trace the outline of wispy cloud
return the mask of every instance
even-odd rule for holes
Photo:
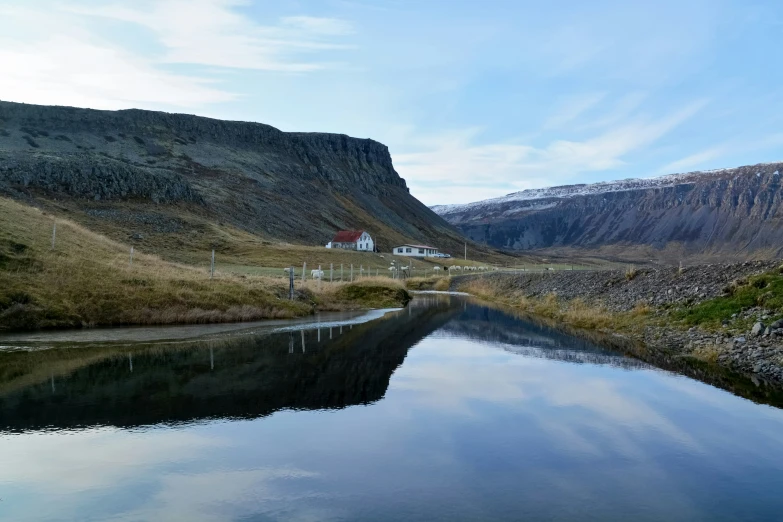
[[[68,105],[109,109],[137,106],[149,108],[196,108],[237,99],[239,95],[230,87],[222,85],[220,73],[175,72],[167,65],[176,64],[300,73],[322,69],[326,63],[321,53],[342,47],[335,39],[352,31],[348,23],[338,19],[301,16],[281,18],[273,27],[259,25],[236,9],[245,3],[234,0],[161,0],[152,2],[119,3],[97,8],[78,2],[68,3],[46,2],[44,7],[0,6],[0,61],[4,68],[0,81],[0,99],[32,103]],[[106,18],[149,31],[154,37],[154,50],[131,47],[104,29]]]
[[[687,156],[678,160],[669,163],[660,168],[657,174],[661,174],[680,173],[690,169],[703,166],[705,162],[707,162],[721,156],[726,151],[723,151],[719,148],[711,148]]]
[[[394,155],[395,165],[400,173],[409,180],[413,193],[427,204],[468,202],[479,199],[478,194],[499,196],[514,190],[568,183],[579,182],[580,175],[589,172],[613,170],[625,165],[624,157],[657,141],[701,110],[707,102],[697,101],[661,118],[651,120],[639,118],[615,127],[591,138],[579,141],[556,140],[540,148],[518,143],[474,144],[480,136],[479,128],[422,139],[419,144],[421,151]],[[449,201],[443,200],[442,184],[450,184]]]
[[[162,61],[170,63],[181,63],[245,69],[298,72],[317,70],[325,67],[321,60],[301,60],[301,54],[347,47],[330,40],[334,37],[351,33],[351,25],[340,19],[303,16],[283,17],[277,25],[260,25],[234,8],[249,4],[241,0],[158,0],[150,2],[134,2],[131,7],[127,4],[116,4],[96,9],[70,9],[86,16],[97,16],[140,25],[152,31],[166,48]]]
[[[544,123],[543,128],[549,130],[558,129],[572,122],[594,107],[604,99],[606,95],[605,93],[593,93],[588,95],[573,96],[563,101],[557,111],[549,117],[547,121]]]

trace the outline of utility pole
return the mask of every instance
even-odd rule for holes
[[[464,260],[467,260],[467,246],[465,241],[464,246]]]

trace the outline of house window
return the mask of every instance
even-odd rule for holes
[[[406,248],[406,253],[411,253],[412,251],[412,249],[410,248]]]
[[[425,253],[425,249],[419,249],[419,254],[423,254]]]

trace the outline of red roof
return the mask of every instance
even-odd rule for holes
[[[339,231],[335,236],[332,241],[334,243],[353,243],[358,241],[364,232],[363,230],[350,230],[348,231]]]

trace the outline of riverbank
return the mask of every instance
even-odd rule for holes
[[[131,255],[130,246],[109,239],[67,220],[58,219],[56,231],[53,235],[53,219],[38,209],[0,198],[0,330],[20,330],[118,325],[187,324],[247,321],[301,317],[320,311],[404,306],[410,298],[402,283],[386,278],[363,278],[351,283],[304,282],[297,280],[293,300],[288,300],[288,283],[285,279],[227,273],[166,261],[156,256],[135,252]]]
[[[500,273],[452,278],[451,288],[506,305],[577,328],[592,330],[622,338],[675,357],[687,357],[738,372],[778,385],[783,384],[783,270],[779,261],[681,267],[649,267],[634,269],[588,272],[567,271],[530,274]]]

